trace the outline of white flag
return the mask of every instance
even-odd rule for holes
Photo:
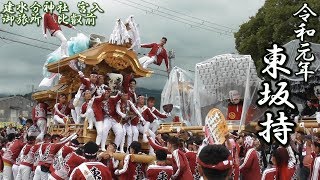
[[[46,77],[40,82],[39,87],[50,87],[52,84],[55,78],[58,74],[59,73],[52,73],[52,75],[48,78]]]

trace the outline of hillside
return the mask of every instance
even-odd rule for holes
[[[7,94],[1,94],[0,92],[0,98],[10,96]]]
[[[143,95],[148,97],[152,96],[156,98],[157,102],[156,100],[156,105],[155,105],[158,109],[160,106],[161,96],[161,92],[163,91],[159,90],[152,90],[144,88],[137,88],[137,95]],[[22,96],[26,98],[31,100],[31,97],[32,93],[26,93],[28,94],[20,95],[15,95],[18,96]],[[4,94],[0,93],[0,98],[5,97],[14,96],[9,94]]]

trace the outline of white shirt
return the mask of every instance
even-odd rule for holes
[[[16,133],[16,132],[14,128],[9,128],[9,126],[6,130],[6,132],[7,134]]]
[[[162,47],[159,46],[159,48],[156,54],[157,55],[159,55],[162,51]]]

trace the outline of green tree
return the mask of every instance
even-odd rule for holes
[[[271,47],[272,43],[279,43],[281,46],[292,40],[297,38],[294,32],[295,29],[299,29],[298,25],[299,26],[302,21],[299,17],[294,17],[293,14],[299,10],[303,5],[304,3],[308,3],[309,7],[320,17],[320,4],[319,0],[266,0],[264,6],[259,9],[257,13],[254,17],[250,17],[249,21],[241,25],[239,31],[234,34],[235,40],[236,48],[240,54],[247,54],[251,55],[255,63],[257,69],[259,73],[263,66],[262,59],[265,54],[265,49]],[[315,29],[317,32],[314,37],[309,38],[305,38],[307,41],[315,43],[320,43],[320,22],[318,17],[310,17],[307,25],[307,29]]]

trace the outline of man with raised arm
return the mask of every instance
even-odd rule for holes
[[[167,38],[165,37],[163,37],[160,42],[159,44],[155,43],[147,44],[142,44],[141,47],[146,48],[151,48],[151,49],[147,56],[145,56],[139,59],[139,61],[142,66],[142,67],[146,69],[148,66],[149,65],[153,63],[159,66],[162,64],[163,60],[165,61],[167,72],[169,72],[169,61],[167,52],[164,46],[167,42]]]
[[[123,132],[124,132],[122,141],[120,147],[120,151],[123,152],[126,134],[127,136],[127,147],[129,147],[132,141],[138,141],[138,136],[139,134],[137,126],[137,125],[141,119],[142,122],[146,122],[138,110],[133,103],[129,100],[127,99],[129,98],[127,93],[123,93],[120,101],[118,101],[116,107],[116,111],[118,115],[118,119],[123,122]]]
[[[111,90],[110,88],[107,88],[105,92],[100,96],[94,98],[92,107],[95,115],[96,123],[95,121],[95,126],[97,131],[96,144],[99,145],[101,144],[101,149],[102,151],[106,151],[105,147],[106,141],[107,140],[110,129],[112,129],[115,135],[115,140],[114,140],[117,147],[120,145],[123,135],[123,130],[122,126],[118,120],[117,121],[116,104],[120,99],[120,95],[119,93],[115,96],[110,96]]]
[[[53,163],[54,157],[61,148],[69,141],[78,137],[77,133],[79,133],[81,129],[77,129],[77,131],[69,136],[62,138],[58,135],[56,134],[51,136],[51,143],[42,144],[39,148],[39,162],[37,167],[35,171],[34,180],[38,180],[47,179],[50,173],[50,165]]]
[[[95,122],[96,121],[95,118],[94,112],[92,108],[93,103],[94,99],[94,97],[92,98],[91,92],[88,90],[86,90],[85,93],[84,98],[85,96],[85,102],[82,104],[81,109],[81,117],[87,118],[89,125],[87,129],[93,129],[93,125]]]
[[[89,78],[86,78],[83,73],[84,72],[78,71],[81,83],[82,83],[79,88],[76,95],[75,96],[73,103],[75,110],[76,114],[76,118],[74,121],[77,123],[79,123],[81,119],[81,107],[84,101],[84,92],[87,90],[89,90],[92,96],[96,93],[97,89],[97,84],[98,76],[97,72],[92,71]]]
[[[154,107],[156,100],[154,97],[149,97],[147,100],[147,106],[150,110],[157,118],[151,119],[149,119],[150,125],[150,129],[155,133],[159,127],[159,125],[157,121],[155,120],[160,119],[168,118],[170,115],[170,113],[161,113],[158,109]]]

